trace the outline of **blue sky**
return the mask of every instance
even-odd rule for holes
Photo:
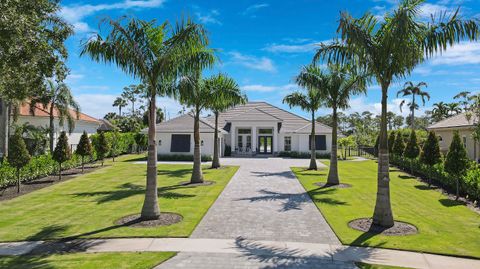
[[[190,16],[198,22],[203,23],[208,30],[212,48],[218,49],[221,62],[209,73],[222,71],[233,77],[247,94],[250,101],[264,101],[288,109],[281,101],[285,95],[298,88],[292,81],[302,66],[310,62],[317,43],[331,39],[335,36],[340,12],[347,11],[357,17],[368,11],[379,16],[392,9],[397,0],[344,0],[248,1],[244,0],[230,1],[124,0],[97,1],[71,1],[63,0],[61,15],[75,27],[76,34],[67,40],[69,54],[68,65],[72,74],[66,79],[81,107],[83,112],[96,117],[102,117],[108,112],[117,111],[111,105],[115,97],[119,95],[124,87],[137,82],[114,66],[93,62],[87,57],[79,57],[81,42],[85,40],[90,33],[97,31],[99,20],[105,16],[116,18],[125,14],[147,20],[155,19],[160,22],[167,20],[174,22],[183,15]],[[441,101],[449,102],[456,93],[464,90],[477,91],[480,87],[480,43],[462,43],[452,48],[441,56],[430,60],[416,68],[409,80],[414,82],[425,81],[432,98],[422,110],[429,109],[433,103]],[[431,0],[422,5],[422,15],[427,19],[429,14],[444,11],[450,12],[460,5],[462,17],[478,17],[480,13],[480,0]],[[351,101],[351,108],[347,112],[361,112],[367,110],[378,114],[380,110],[380,92],[378,86],[372,85],[365,96],[354,96]],[[398,105],[402,101],[396,97],[396,92],[406,81],[400,81],[391,87],[389,97],[389,110],[400,113]],[[173,118],[182,107],[173,100],[162,97],[157,105],[166,109],[169,116]],[[329,113],[329,109],[322,109],[318,115]],[[298,114],[306,116],[303,112],[293,109]]]

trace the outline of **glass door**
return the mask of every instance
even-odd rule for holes
[[[259,136],[259,153],[262,154],[271,154],[273,151],[273,136]]]

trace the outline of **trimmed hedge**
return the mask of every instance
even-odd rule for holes
[[[157,157],[158,161],[193,161],[193,155],[181,154],[158,154]],[[213,160],[213,157],[210,155],[201,155],[201,158],[202,162],[211,161]]]
[[[400,168],[405,171],[409,171],[413,167],[413,174],[431,181],[437,185],[450,192],[455,194],[456,184],[456,179],[448,174],[445,170],[443,162],[431,167],[422,163],[418,159],[409,159],[391,154],[390,157],[390,163]],[[472,165],[466,174],[466,175],[460,178],[460,195],[465,197],[470,200],[480,202],[480,167],[476,164],[472,162]]]
[[[288,151],[287,151],[280,151],[278,154],[279,157],[285,157],[303,159],[308,159],[311,157],[309,152]],[[323,159],[329,159],[330,157],[330,153],[316,153],[316,158]]]

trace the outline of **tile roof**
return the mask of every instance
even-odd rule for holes
[[[186,132],[190,133],[193,131],[194,121],[194,116],[189,113],[177,117],[164,122],[162,122],[156,125],[157,132],[164,132],[168,133],[173,132],[177,132],[181,133]],[[199,128],[201,133],[214,133],[215,128],[214,124],[203,118],[200,121]],[[219,130],[223,132],[223,130]]]
[[[43,105],[37,104],[34,109],[33,112],[30,110],[30,103],[26,102],[20,106],[19,109],[19,116],[26,116],[45,117],[49,117],[50,115],[49,111],[50,109],[50,105],[44,108]],[[78,120],[84,120],[82,121],[92,122],[100,124],[99,120],[86,114],[80,112],[78,116]],[[73,116],[74,119],[77,119],[77,115],[75,111],[71,109],[69,109],[69,113]],[[53,113],[54,117],[58,117],[58,110],[54,109]]]
[[[276,122],[281,121],[283,120],[281,119],[263,111],[263,110],[256,108],[254,108],[243,112],[241,112],[237,115],[229,119],[229,121],[252,121],[253,118],[256,121],[272,121]]]
[[[474,125],[474,123],[478,122],[478,120],[475,115],[472,115],[470,119],[471,120],[467,119],[466,113],[463,113],[456,115],[440,121],[428,127],[428,129],[440,129],[445,128],[466,127],[470,127]]]

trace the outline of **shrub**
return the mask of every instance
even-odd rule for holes
[[[393,154],[399,156],[403,156],[403,155],[405,148],[404,140],[402,134],[399,132],[397,132],[393,147]]]
[[[8,151],[8,160],[12,167],[16,168],[17,188],[17,192],[20,192],[20,170],[29,163],[31,157],[28,151],[24,140],[20,132],[16,131],[14,135],[10,139],[10,143]]]
[[[92,155],[92,147],[90,141],[89,137],[88,139],[88,134],[84,131],[77,146],[76,153],[81,156],[82,162],[82,174],[84,171],[84,158]]]
[[[425,142],[422,152],[420,156],[420,161],[425,164],[429,166],[432,166],[436,164],[441,162],[441,154],[438,139],[434,132],[430,131],[426,141]]]
[[[452,176],[456,178],[456,195],[458,200],[459,194],[459,178],[463,176],[468,168],[469,161],[466,150],[460,138],[458,131],[455,131],[445,162],[445,171]]]
[[[226,144],[224,152],[224,156],[231,156],[231,146],[227,145]]]
[[[157,158],[159,161],[192,161],[194,160],[194,156],[193,155],[183,154],[159,154],[158,153]],[[201,160],[202,162],[207,161],[212,161],[213,159],[211,155],[201,155]]]
[[[388,149],[390,154],[393,153],[393,148],[395,140],[395,133],[396,135],[395,131],[391,131],[388,139]]]
[[[104,164],[104,158],[109,154],[110,150],[110,146],[105,135],[105,132],[101,131],[99,134],[98,140],[94,144],[95,150],[97,154],[97,157],[100,161],[101,159],[102,167]]]
[[[306,152],[290,151],[280,151],[278,154],[279,157],[285,157],[303,159],[310,159],[310,152]],[[316,158],[323,159],[329,159],[330,157],[330,153],[318,153],[317,151],[316,156]]]
[[[71,159],[72,156],[69,144],[68,143],[68,139],[66,135],[65,131],[62,131],[59,137],[55,148],[53,154],[52,158],[58,163],[59,167],[59,180],[61,180],[61,177],[62,163]]]

